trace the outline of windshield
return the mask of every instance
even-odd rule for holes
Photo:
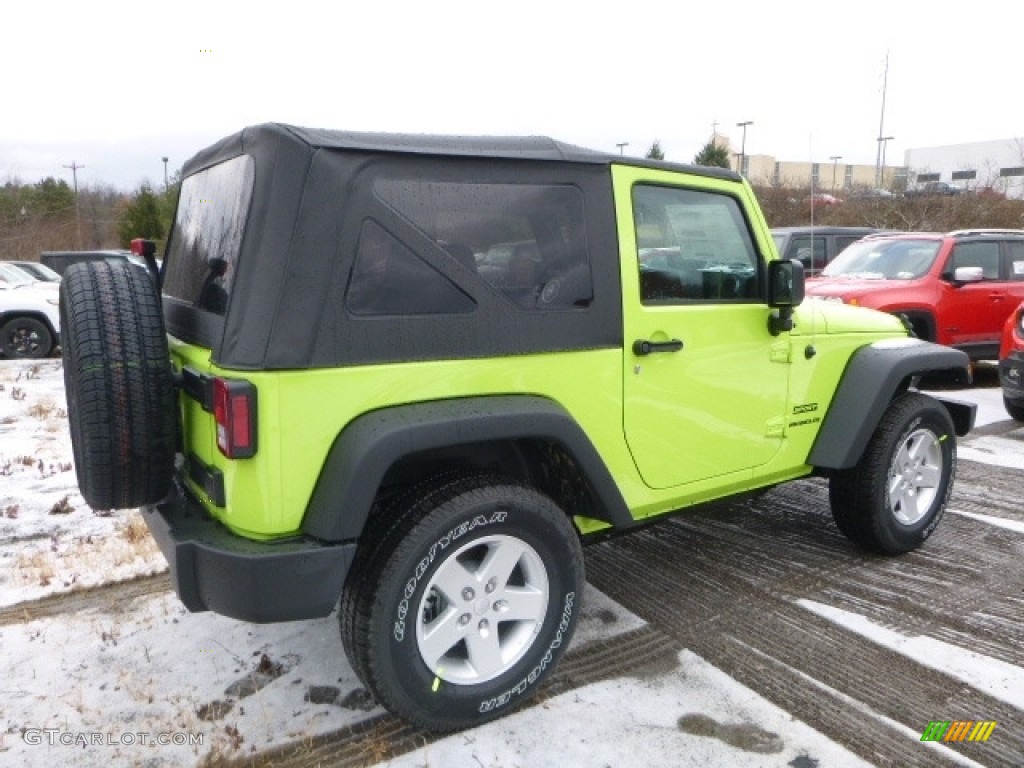
[[[36,281],[24,272],[16,267],[12,265],[0,263],[0,283],[3,283],[10,287],[34,284]]]
[[[935,240],[913,240],[909,239],[889,240],[880,239],[862,241],[849,245],[821,272],[824,277],[841,278],[907,280],[919,278],[930,270],[942,242]]]

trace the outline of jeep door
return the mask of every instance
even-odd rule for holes
[[[982,270],[982,281],[962,284],[953,283],[943,290],[942,308],[939,314],[940,332],[944,334],[948,343],[954,345],[990,344],[997,345],[1005,319],[1024,296],[1024,282],[1008,280],[1002,260],[1000,240],[993,239],[956,243],[942,271],[944,277],[952,277],[957,269],[963,267],[976,267]]]
[[[615,165],[613,175],[621,252],[625,333],[624,368],[624,426],[627,442],[642,479],[652,488],[663,488],[740,473],[749,478],[752,469],[769,462],[779,449],[788,390],[788,337],[772,337],[768,325],[769,309],[763,299],[764,266],[747,212],[758,210],[747,186],[728,180]]]

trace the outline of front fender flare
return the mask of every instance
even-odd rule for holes
[[[847,469],[856,465],[889,404],[913,376],[950,371],[961,373],[964,381],[968,380],[969,358],[964,352],[935,344],[914,339],[900,339],[873,343],[857,350],[849,361],[807,460],[808,465],[826,469]],[[952,416],[958,436],[965,434],[973,427],[974,411],[972,404],[941,400]]]

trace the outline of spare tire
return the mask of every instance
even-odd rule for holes
[[[160,297],[151,276],[135,265],[101,262],[72,264],[63,274],[60,292],[61,345],[68,413],[78,485],[86,502],[96,510],[123,509],[157,502],[168,493],[173,475],[176,440],[175,392]]]

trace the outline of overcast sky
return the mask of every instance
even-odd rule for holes
[[[675,2],[644,0],[610,4],[562,0],[392,2],[181,0],[167,3],[109,0],[38,2],[15,0],[0,11],[0,183],[12,178],[31,183],[49,175],[72,181],[70,164],[79,164],[78,183],[134,189],[142,180],[162,184],[166,155],[171,174],[194,152],[247,125],[275,121],[311,127],[397,132],[477,134],[541,134],[588,147],[643,155],[657,138],[669,160],[689,162],[710,136],[715,122],[739,150],[742,121],[753,121],[747,130],[746,152],[820,163],[840,154],[844,162],[875,163],[887,54],[888,66],[884,128],[889,163],[900,163],[906,149],[1024,136],[1024,102],[1019,95],[1024,2],[978,0],[957,8],[919,0]]]

